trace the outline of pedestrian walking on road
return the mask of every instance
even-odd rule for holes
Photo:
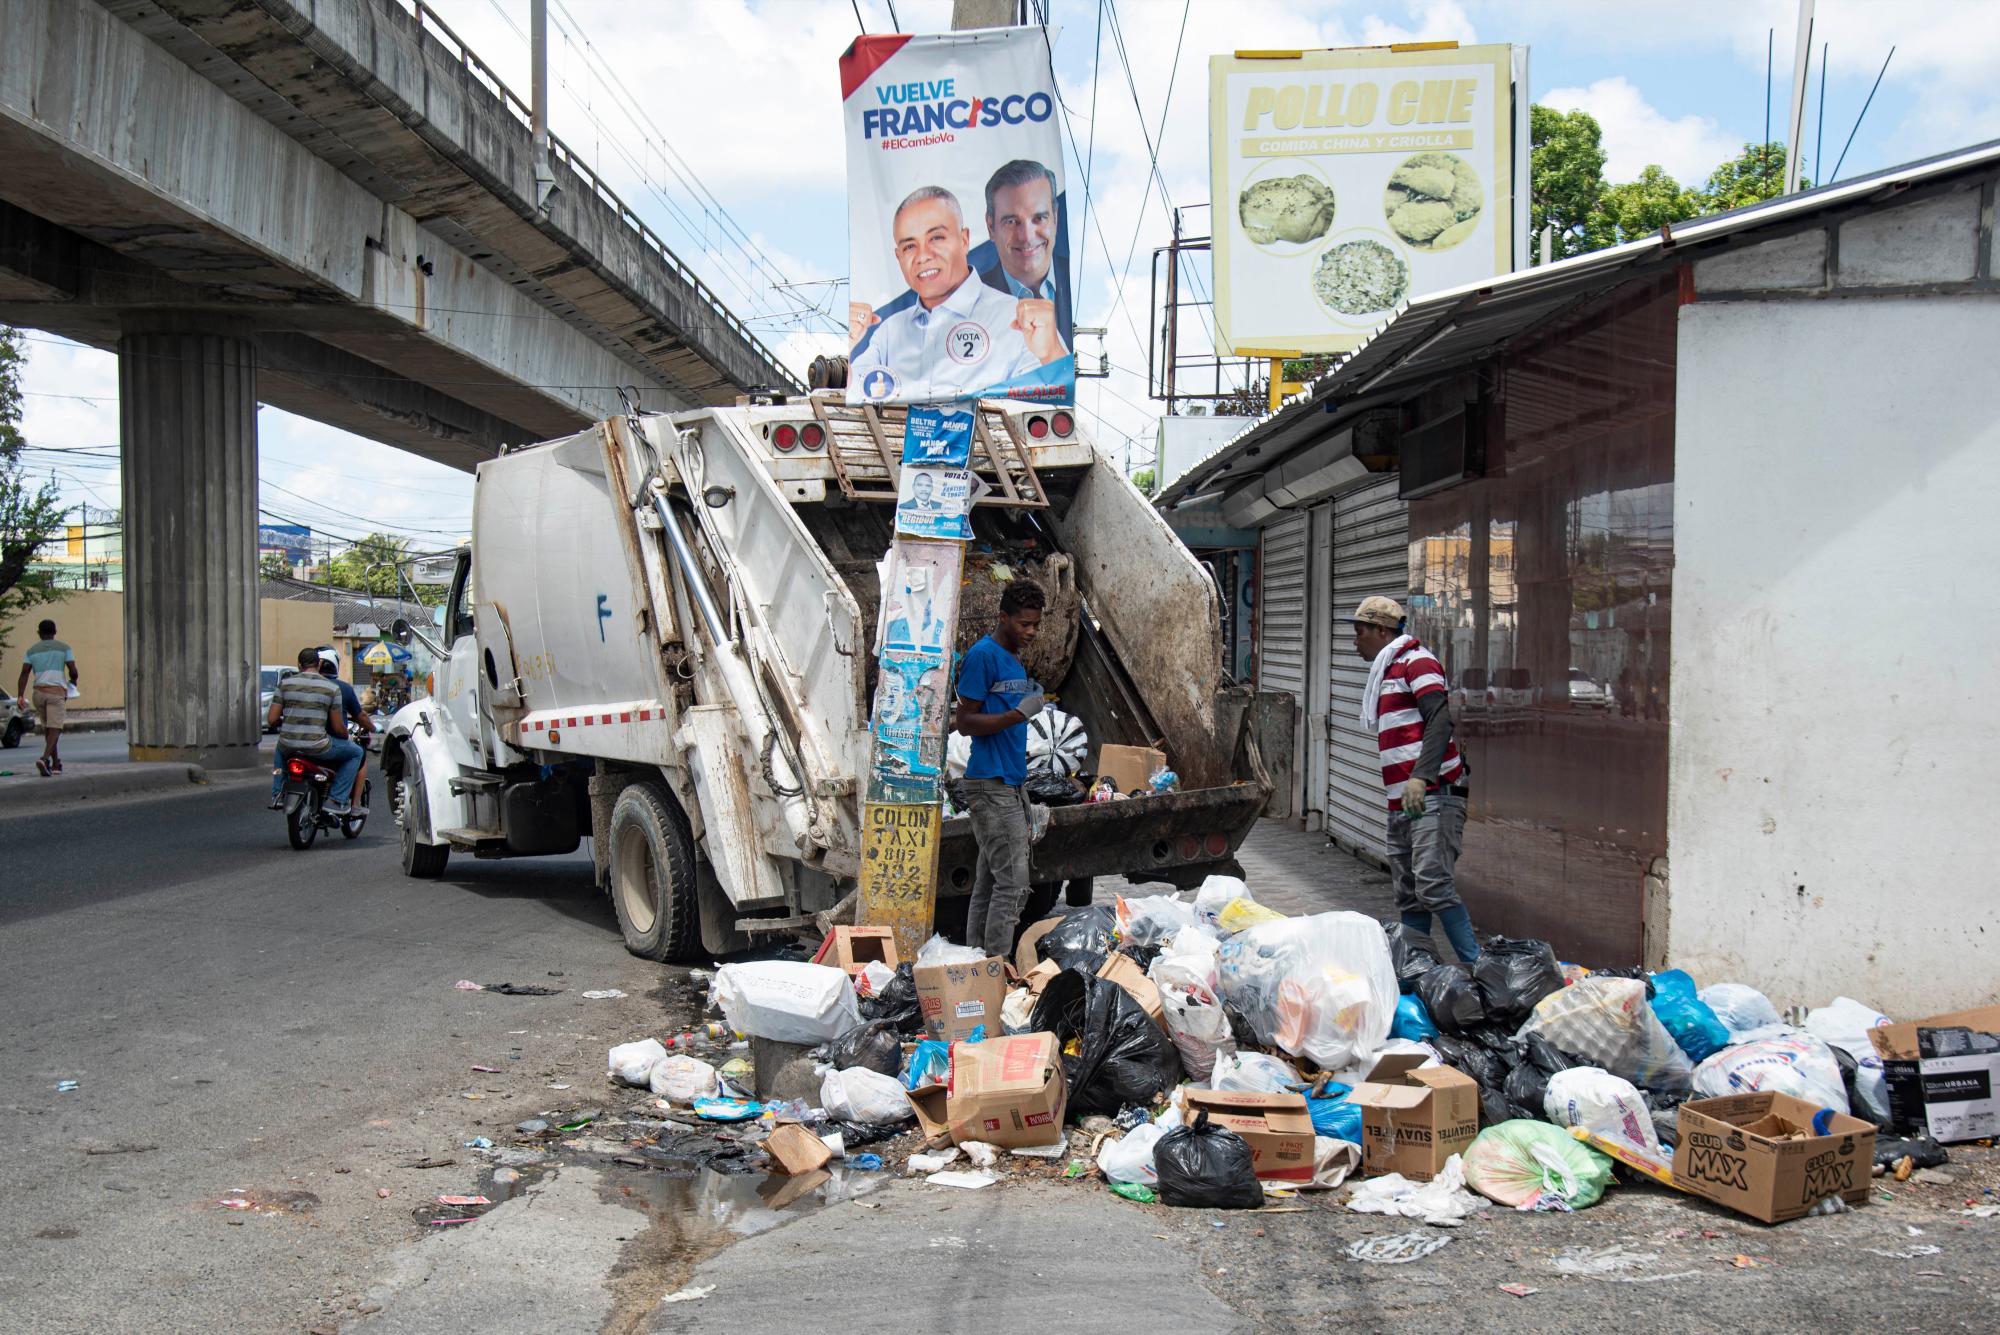
[[[270,808],[280,810],[284,763],[290,755],[303,755],[336,771],[325,811],[336,816],[351,815],[350,801],[354,780],[364,754],[361,747],[346,738],[342,695],[337,683],[320,674],[318,648],[308,647],[298,653],[299,670],[280,681],[267,715],[267,724],[281,727],[275,754]]]
[[[43,619],[38,626],[39,641],[27,651],[17,684],[16,695],[24,707],[32,705],[43,731],[43,754],[35,761],[36,772],[44,778],[60,773],[59,739],[66,722],[66,706],[72,690],[79,682],[78,668],[71,647],[56,638],[57,626],[52,619]]]
[[[978,849],[976,873],[969,899],[966,941],[993,956],[1010,956],[1027,895],[1031,821],[1025,787],[1027,722],[1046,707],[1042,687],[1029,678],[1018,657],[1037,638],[1045,604],[1044,591],[1031,581],[1016,578],[1001,595],[997,627],[967,650],[959,672],[953,728],[970,739],[970,756],[962,784]]]
[[[1377,596],[1364,599],[1351,617],[1357,653],[1371,664],[1360,715],[1361,724],[1375,731],[1388,798],[1389,859],[1402,924],[1427,938],[1435,916],[1457,956],[1468,963],[1480,954],[1469,914],[1457,891],[1454,875],[1465,823],[1469,771],[1453,739],[1448,690],[1440,663],[1416,638],[1403,632],[1405,612],[1393,599]]]

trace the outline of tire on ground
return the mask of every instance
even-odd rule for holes
[[[682,962],[700,958],[700,932],[695,859],[690,826],[676,799],[657,781],[645,780],[626,785],[614,803],[609,830],[609,869],[611,898],[628,952],[652,960]]]
[[[397,785],[401,789],[396,798],[399,804],[402,865],[405,876],[433,880],[443,874],[451,852],[449,844],[425,844],[418,840],[418,822],[422,821],[428,834],[428,808],[421,770],[412,747],[405,754],[405,771]]]

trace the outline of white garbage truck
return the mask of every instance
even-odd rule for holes
[[[396,626],[405,643],[421,639],[437,661],[428,693],[392,716],[382,754],[408,876],[439,877],[454,852],[483,859],[572,853],[590,838],[598,884],[610,894],[628,950],[650,959],[681,960],[742,949],[764,934],[806,931],[841,914],[857,882],[884,553],[889,549],[902,450],[901,410],[848,407],[823,391],[667,415],[619,416],[565,438],[508,451],[477,468],[471,542],[454,556],[447,599],[433,627]],[[973,466],[981,481],[961,593],[959,652],[984,633],[1007,580],[1035,577],[1049,594],[1043,632],[1025,665],[1090,739],[1057,760],[1090,771],[1103,743],[1158,747],[1180,779],[1177,792],[1057,807],[1031,858],[1039,910],[1061,893],[1086,903],[1093,877],[1116,874],[1185,887],[1226,868],[1271,795],[1253,694],[1224,678],[1215,583],[1138,491],[1084,436],[1070,410],[988,400],[977,411]],[[941,927],[962,921],[978,850],[962,815],[942,824],[937,913]]]

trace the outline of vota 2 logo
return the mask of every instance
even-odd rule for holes
[[[1053,100],[1047,92],[995,96],[957,95],[954,78],[874,86],[879,105],[862,111],[864,139],[950,130],[967,130],[984,126],[1046,122],[1054,112]]]

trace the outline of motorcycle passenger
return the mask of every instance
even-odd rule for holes
[[[298,653],[299,671],[280,681],[265,723],[281,727],[275,753],[271,808],[280,810],[285,761],[296,754],[335,771],[325,811],[336,816],[352,814],[349,805],[355,777],[364,753],[360,746],[333,732],[344,733],[344,706],[337,684],[322,676],[318,670],[319,650],[309,646]]]
[[[358,724],[364,736],[378,731],[372,719],[363,708],[359,694],[353,686],[338,677],[339,665],[337,654],[330,648],[322,647],[318,652],[318,670],[339,689],[342,698],[343,722],[331,732],[336,739],[347,739],[349,735],[348,722]],[[366,793],[367,742],[357,743],[363,747],[362,761],[353,783],[354,791]]]

